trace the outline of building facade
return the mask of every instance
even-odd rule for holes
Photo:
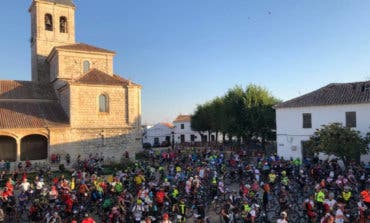
[[[208,137],[208,132],[202,132],[194,131],[191,127],[191,115],[180,115],[173,121],[174,129],[174,142],[179,144],[180,143],[186,143],[207,142],[215,142],[216,140],[216,133],[211,133]],[[219,142],[222,142],[222,134],[219,134],[218,139]]]
[[[31,47],[32,81],[0,81],[0,147],[5,152],[0,155],[0,159],[15,161],[30,160],[46,160],[53,154],[69,154],[73,157],[80,155],[85,156],[98,153],[118,160],[125,150],[133,153],[141,147],[141,86],[114,73],[113,66],[115,52],[75,41],[75,6],[72,0],[33,0],[29,9],[31,17]]]
[[[151,146],[160,146],[164,144],[168,145],[173,142],[172,141],[172,134],[174,130],[174,126],[170,123],[159,123],[146,129],[145,133],[143,137],[143,143],[150,143]]]
[[[277,144],[278,155],[282,156],[287,159],[291,158],[302,158],[311,156],[313,154],[305,147],[305,143],[314,133],[318,129],[323,125],[334,123],[341,123],[345,126],[353,128],[361,132],[364,137],[370,130],[370,81],[366,82],[362,82],[338,84],[331,84],[312,92],[302,96],[282,103],[276,106]],[[364,155],[360,158],[364,161],[370,161],[370,155]]]

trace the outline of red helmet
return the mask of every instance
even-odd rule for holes
[[[163,213],[163,218],[164,220],[168,220],[169,218],[169,216],[166,212],[164,215]]]

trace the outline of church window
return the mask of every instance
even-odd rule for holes
[[[103,94],[102,93],[99,97],[99,112],[108,112],[109,110],[109,105],[108,96]]]
[[[90,69],[90,62],[86,60],[83,62],[83,73],[85,73],[89,71]]]
[[[53,31],[53,19],[51,14],[45,14],[45,30],[52,31]]]
[[[67,18],[63,16],[61,17],[60,18],[60,33],[66,33],[68,32],[67,25]]]

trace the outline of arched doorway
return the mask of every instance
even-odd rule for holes
[[[9,136],[0,136],[0,160],[3,160],[12,162],[16,161],[17,155],[17,143],[15,139]]]
[[[48,149],[48,141],[46,137],[41,135],[30,135],[22,138],[21,143],[21,153],[20,157],[22,161],[29,160],[42,160],[47,159]]]

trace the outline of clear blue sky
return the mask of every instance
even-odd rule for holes
[[[289,99],[311,91],[332,82],[344,82],[370,80],[370,1],[318,0],[253,0],[108,0],[100,1],[74,0],[77,6],[76,21],[76,40],[116,51],[115,64],[115,72],[142,85],[143,123],[154,123],[162,121],[171,121],[179,114],[192,113],[196,105],[221,95],[237,84],[244,86],[250,83],[260,84],[270,90],[273,95],[283,100]],[[0,16],[1,37],[0,35],[0,79],[29,80],[31,76],[30,69],[30,50],[29,43],[30,23],[28,11],[31,0],[18,0],[16,1],[2,1],[2,12]]]

